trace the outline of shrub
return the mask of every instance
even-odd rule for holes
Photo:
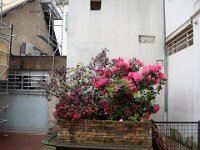
[[[73,120],[82,119],[92,119],[115,120],[123,120],[138,121],[149,118],[152,113],[157,113],[161,107],[156,102],[156,98],[166,81],[166,76],[161,72],[162,66],[157,64],[153,65],[144,66],[142,62],[135,58],[126,61],[122,58],[112,59],[111,62],[107,56],[107,50],[104,50],[94,58],[92,58],[91,62],[86,66],[79,64],[74,68],[68,68],[64,71],[56,70],[51,75],[50,81],[47,85],[46,92],[48,96],[57,96],[60,100],[56,107],[55,117],[58,118]]]

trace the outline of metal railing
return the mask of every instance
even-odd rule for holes
[[[152,121],[153,125],[152,134],[152,145],[155,150],[200,150],[200,122],[158,122]]]
[[[8,79],[8,84],[7,86],[6,82],[0,82],[0,94],[3,93],[8,89],[9,94],[33,94],[40,95],[44,94],[44,90],[42,86],[42,81],[43,83],[46,82],[48,79],[48,75],[40,75],[22,74],[9,74]]]
[[[169,55],[171,55],[184,49],[188,47],[193,45],[193,27],[194,26],[190,25],[185,28],[185,29],[175,36],[170,40],[166,43]]]

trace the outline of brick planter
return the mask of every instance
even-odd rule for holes
[[[152,130],[152,126],[151,122],[129,122],[123,121],[125,122],[113,121],[104,121],[82,120],[76,121],[62,120],[58,120],[59,129],[58,136],[58,143],[71,144],[82,144],[101,145],[130,146],[134,146],[139,145],[147,147],[151,147],[152,146],[151,135]]]

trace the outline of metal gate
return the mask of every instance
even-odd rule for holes
[[[155,150],[200,150],[200,145],[199,147],[200,141],[200,122],[158,122],[152,121],[152,145]]]

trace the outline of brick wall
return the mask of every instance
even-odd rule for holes
[[[125,122],[113,121],[100,121],[86,120],[74,121],[62,120],[58,120],[59,129],[58,138],[58,143],[62,143],[71,144],[71,143],[78,144],[85,144],[106,145],[124,145],[128,146],[135,145],[143,145],[149,147],[151,147],[151,131],[152,127],[151,122],[129,122],[123,121]]]

